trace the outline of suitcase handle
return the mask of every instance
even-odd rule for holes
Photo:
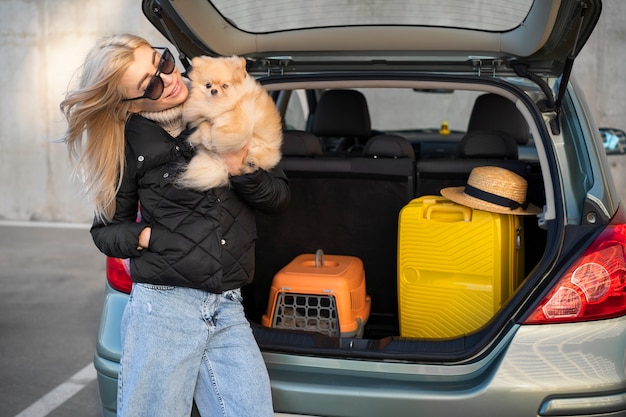
[[[426,219],[431,220],[432,213],[437,211],[441,212],[450,213],[456,213],[461,214],[464,222],[470,222],[471,220],[472,209],[469,207],[457,204],[442,203],[444,204],[434,204],[427,207],[425,214]]]

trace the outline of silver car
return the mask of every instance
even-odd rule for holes
[[[282,166],[289,178],[293,201],[283,213],[271,216],[259,214],[255,282],[243,289],[246,310],[269,371],[276,415],[377,417],[386,416],[595,416],[626,416],[626,213],[613,183],[601,134],[571,73],[575,58],[590,35],[601,12],[601,0],[430,1],[426,0],[361,1],[143,0],[143,11],[152,24],[179,49],[184,67],[196,55],[246,57],[248,73],[257,78],[274,99],[284,121]],[[479,167],[502,167],[524,179],[526,200],[538,211],[522,216],[503,214],[515,225],[509,234],[491,231],[479,238],[465,229],[447,229],[450,223],[469,224],[484,211],[473,208],[457,220],[449,202],[439,204],[442,189],[468,186]],[[121,317],[131,286],[126,260],[108,259],[108,282],[95,360],[104,416],[115,416]],[[439,219],[437,228],[406,232],[421,214],[428,220]],[[426,211],[429,204],[441,211],[440,218]],[[421,208],[409,214],[407,207],[414,203]]]

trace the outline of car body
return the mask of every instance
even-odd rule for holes
[[[601,1],[438,2],[420,1],[367,2],[329,1],[308,3],[239,1],[145,0],[142,5],[148,20],[180,49],[183,63],[195,55],[246,56],[249,70],[274,98],[285,124],[282,166],[291,181],[292,203],[281,215],[258,215],[257,263],[254,283],[244,289],[244,305],[269,370],[276,415],[345,416],[582,416],[622,417],[626,410],[626,216],[612,178],[602,138],[582,92],[570,74],[574,59],[591,33],[600,14]],[[523,216],[523,273],[485,320],[468,331],[447,336],[411,335],[401,330],[398,228],[400,211],[409,202],[424,195],[438,195],[441,188],[464,185],[474,166],[495,165],[518,171],[528,182],[528,198],[542,210],[538,216]],[[307,308],[294,318],[295,327],[277,325],[274,292],[293,290],[273,283],[291,261],[303,253],[321,256],[345,255],[358,257],[364,263],[367,297],[357,302],[369,304],[368,316],[352,318],[360,329],[330,334],[309,325]],[[115,416],[115,395],[120,349],[120,320],[131,287],[126,260],[108,259],[106,294],[95,361],[105,416]],[[490,133],[524,125],[523,134],[515,139],[513,156],[494,155],[494,141],[477,147],[472,159],[458,150],[475,122]],[[459,300],[494,292],[494,282],[463,286]],[[357,303],[354,292],[344,302],[337,287],[324,289],[336,303]],[[482,96],[495,99],[486,113],[471,113]],[[390,153],[374,153],[373,137],[384,144],[398,143]],[[466,319],[467,312],[457,311],[443,321],[444,326]],[[313,137],[320,148],[312,151],[297,140]],[[441,284],[442,294],[451,289]]]

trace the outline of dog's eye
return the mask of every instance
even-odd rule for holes
[[[211,83],[208,83],[204,86],[208,89],[210,89],[212,87]]]
[[[223,84],[222,87],[224,89],[226,89],[230,86],[227,84]]]

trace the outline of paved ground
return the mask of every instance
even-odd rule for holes
[[[60,225],[47,225],[0,223],[0,356],[2,363],[0,370],[0,417],[74,417],[100,417],[100,406],[92,360],[102,301],[104,281],[104,258],[94,246],[86,227],[64,227]]]
[[[104,291],[105,259],[94,246],[86,226],[33,223],[0,222],[0,417],[101,417],[100,404],[95,370],[92,363]],[[287,414],[276,413],[277,417],[289,417]]]

